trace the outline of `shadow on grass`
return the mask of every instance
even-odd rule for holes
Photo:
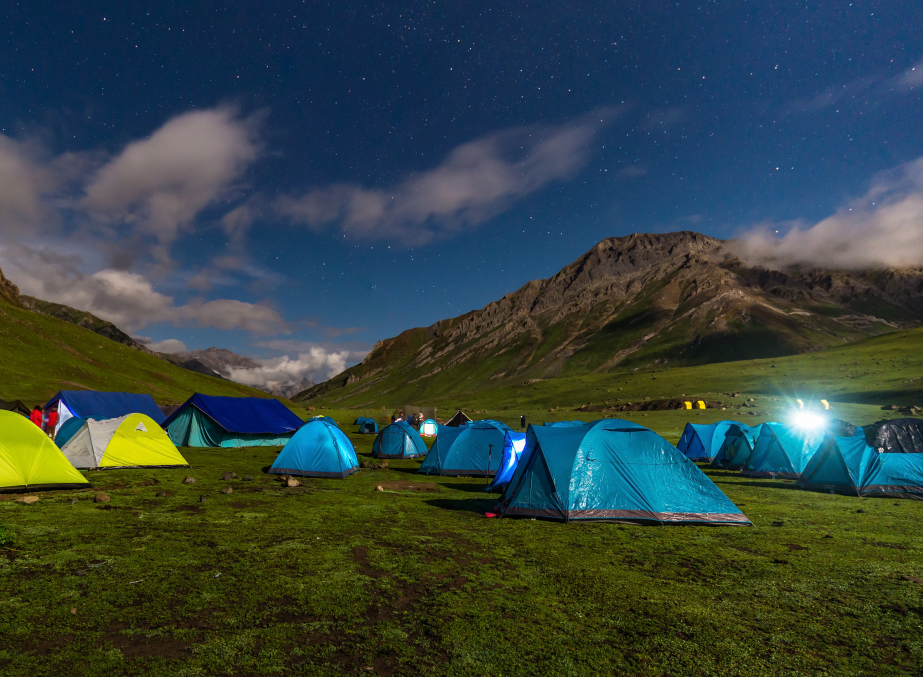
[[[497,504],[497,498],[486,498],[482,499],[436,499],[426,500],[425,503],[444,510],[459,511],[473,513],[482,515],[486,512],[490,512]]]
[[[448,483],[442,484],[445,488],[466,492],[484,494],[484,490],[488,485],[486,481],[481,483]],[[484,495],[490,495],[489,493]]]

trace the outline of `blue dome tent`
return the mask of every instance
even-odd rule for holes
[[[501,422],[490,420],[472,422],[456,428],[443,427],[418,472],[425,474],[490,476],[495,474],[500,465],[504,443],[505,433],[512,430]]]
[[[546,422],[545,421],[543,425],[547,427],[570,427],[586,425],[588,423],[584,421],[569,420],[571,421]]]
[[[761,424],[758,430],[757,439],[752,453],[741,470],[742,475],[750,477],[798,478],[818,449],[825,435],[824,429],[811,429],[788,426],[775,422]]]
[[[540,517],[564,520],[587,520],[665,524],[749,525],[750,521],[697,466],[663,438],[643,426],[618,419],[606,419],[579,427],[557,427],[531,426],[527,432],[526,446],[499,509],[502,515]]]
[[[733,470],[740,470],[749,458],[753,451],[756,438],[756,432],[744,424],[735,424],[728,429],[724,441],[719,449],[717,454],[711,464],[712,467]]]
[[[377,423],[374,418],[361,417],[356,420],[356,424],[359,426],[358,433],[363,434],[376,434],[380,431]]]
[[[266,398],[209,396],[196,393],[162,424],[175,446],[202,447],[280,446],[287,443],[292,436],[303,424],[302,420],[277,400]]]
[[[526,443],[526,433],[515,432],[511,430],[506,432],[504,439],[504,445],[499,468],[492,482],[485,490],[489,492],[498,492],[503,490],[509,483],[514,473]]]
[[[862,433],[848,437],[827,436],[816,453],[806,466],[797,482],[798,486],[804,489],[868,496],[923,499],[923,453],[886,452],[869,445]]]
[[[438,424],[435,420],[431,419],[426,419],[422,424],[420,430],[420,435],[427,437],[434,437],[438,435],[439,428]]]
[[[373,457],[378,458],[415,458],[427,455],[427,448],[419,433],[411,426],[404,422],[395,422],[385,427],[378,435],[373,444]]]
[[[298,430],[279,453],[268,472],[274,474],[285,474],[312,477],[343,478],[356,471],[359,465],[355,449],[346,435],[331,420],[317,419],[307,423]]]
[[[738,422],[725,420],[710,424],[697,424],[687,423],[680,440],[677,445],[677,449],[693,461],[710,462],[714,460],[729,428],[733,425],[742,425]]]

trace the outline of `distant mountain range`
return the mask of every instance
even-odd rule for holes
[[[393,402],[416,402],[484,387],[581,374],[631,370],[660,365],[689,365],[793,354],[814,350],[923,323],[923,269],[856,271],[819,269],[782,272],[749,266],[734,254],[731,243],[692,232],[638,234],[605,240],[549,279],[533,281],[480,309],[378,342],[363,362],[297,395],[295,399],[354,406],[376,402],[386,396]]]

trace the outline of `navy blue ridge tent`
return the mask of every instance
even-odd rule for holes
[[[355,472],[359,466],[355,449],[346,435],[330,419],[318,418],[307,422],[288,442],[280,452],[268,472],[274,474],[286,474],[312,477],[343,478]]]
[[[393,423],[387,426],[379,433],[374,442],[372,451],[375,458],[414,458],[427,455],[427,448],[420,434],[411,426],[402,421]]]
[[[303,424],[302,420],[277,400],[268,398],[208,396],[196,393],[164,422],[163,426],[176,446],[207,447],[283,446]]]
[[[689,523],[724,525],[749,525],[750,521],[697,466],[663,438],[647,428],[631,422],[617,419],[606,419],[585,426],[577,427],[531,426],[527,432],[526,445],[504,498],[498,507],[502,515],[541,517],[564,520],[587,520],[668,524]]]
[[[441,426],[440,432],[418,472],[425,474],[491,476],[495,474],[500,466],[506,433],[512,429],[500,422],[491,420],[483,420],[468,423],[458,427]]]
[[[59,391],[43,407],[43,411],[56,410],[59,416],[57,430],[71,417],[89,418],[100,420],[116,418],[135,413],[145,414],[159,424],[163,424],[166,418],[149,394],[142,394],[118,392],[83,391]]]

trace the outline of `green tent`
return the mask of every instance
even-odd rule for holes
[[[8,411],[0,411],[0,491],[18,491],[59,488],[89,488],[89,482],[74,468],[61,451],[38,427],[29,420],[18,414]]]

